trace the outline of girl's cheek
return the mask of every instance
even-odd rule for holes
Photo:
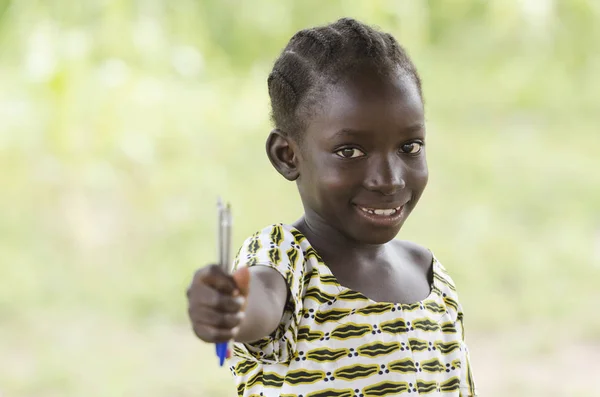
[[[343,168],[339,168],[333,169],[331,168],[325,171],[324,171],[318,176],[324,186],[325,185],[334,188],[339,188],[353,185],[355,182],[360,181],[360,172],[352,172],[352,170]]]

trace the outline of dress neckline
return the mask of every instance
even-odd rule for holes
[[[356,294],[367,300],[370,304],[379,305],[398,305],[405,306],[422,305],[426,302],[431,300],[440,295],[438,293],[440,290],[438,283],[439,273],[439,263],[431,250],[427,250],[431,253],[432,259],[431,265],[432,273],[432,281],[429,286],[430,290],[428,295],[424,299],[411,303],[406,303],[383,301],[375,301],[362,293],[342,285],[322,258],[317,251],[312,245],[307,237],[302,232],[292,225],[285,225],[297,233],[305,239],[314,251],[318,258],[317,261],[322,270],[321,274],[331,277],[337,287],[344,291],[354,294]]]

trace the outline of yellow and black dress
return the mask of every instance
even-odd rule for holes
[[[286,280],[290,291],[284,315],[278,328],[269,336],[249,344],[235,343],[233,357],[227,362],[236,381],[239,396],[352,397],[414,395],[469,397],[477,395],[470,368],[468,350],[464,340],[462,312],[453,281],[439,262],[433,258],[433,283],[430,295],[422,301],[412,304],[377,303],[357,292],[341,286],[306,238],[296,229],[288,225],[278,224],[267,227],[248,238],[244,243],[235,260],[235,266],[270,266],[280,272]]]

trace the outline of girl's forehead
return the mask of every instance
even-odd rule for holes
[[[335,84],[329,85],[326,90],[326,94],[339,97],[344,96],[356,100],[376,100],[393,97],[397,99],[403,97],[408,100],[417,99],[422,103],[418,87],[413,76],[399,69],[385,74],[372,71],[368,69],[362,72],[358,71],[349,75]],[[414,96],[416,98],[409,98]]]
[[[354,126],[358,128],[378,127],[384,124],[390,125],[394,124],[400,128],[424,122],[424,112],[422,100],[417,86],[413,78],[404,73],[391,76],[383,76],[375,74],[360,74],[337,84],[328,86],[321,99],[317,113],[312,121],[320,125],[321,131],[328,123],[330,128],[348,128]]]

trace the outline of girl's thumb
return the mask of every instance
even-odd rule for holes
[[[232,274],[232,276],[242,296],[248,296],[250,277],[249,268],[245,266],[239,269]]]

